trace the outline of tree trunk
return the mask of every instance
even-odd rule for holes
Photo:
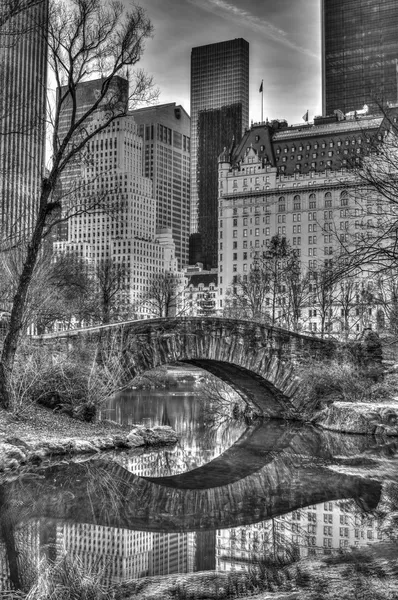
[[[0,368],[0,406],[5,409],[9,409],[12,403],[10,384],[17,349],[20,337],[22,333],[23,319],[27,295],[34,271],[41,245],[47,214],[48,216],[48,199],[51,192],[51,186],[47,179],[43,183],[40,198],[40,206],[36,220],[32,237],[28,246],[25,260],[15,296],[14,296],[8,331],[5,338],[1,355]]]

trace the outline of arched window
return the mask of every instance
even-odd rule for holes
[[[343,190],[340,194],[340,205],[343,206],[347,206],[348,204],[348,192],[345,190]]]
[[[293,209],[296,210],[300,210],[301,208],[301,199],[299,195],[295,195],[293,199]]]
[[[325,208],[328,208],[332,207],[332,196],[331,192],[326,192],[324,196],[324,200]]]
[[[309,209],[315,209],[316,207],[316,195],[313,193],[312,192],[309,196]]]

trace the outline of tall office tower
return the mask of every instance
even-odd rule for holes
[[[73,164],[63,180],[63,192],[69,194],[71,189],[74,205],[69,219],[67,240],[58,241],[54,246],[57,251],[78,253],[94,265],[109,258],[115,263],[123,265],[126,271],[123,287],[119,296],[119,303],[128,315],[133,306],[137,317],[151,317],[151,310],[143,300],[148,297],[151,284],[158,274],[177,270],[174,245],[169,230],[157,230],[155,221],[156,207],[151,180],[143,175],[143,163],[142,140],[138,133],[138,127],[132,115],[124,115],[121,108],[121,116],[104,129],[99,130],[105,114],[100,109],[87,126],[98,131],[85,146],[85,162]],[[80,96],[82,103],[95,94],[102,81],[98,80],[85,84]],[[127,81],[121,80],[114,84],[124,91]],[[74,190],[75,181],[79,182]]]
[[[323,108],[323,115],[332,114],[334,110],[339,109],[344,113],[361,109],[366,103],[372,113],[378,108],[378,103],[397,102],[398,90],[398,78],[396,73],[398,57],[398,3],[390,0],[322,0],[322,48],[323,64],[322,68]]]
[[[0,217],[1,236],[4,242],[11,237],[21,239],[28,235],[33,222],[44,164],[47,61],[46,39],[45,32],[48,8],[48,0],[38,0],[12,18],[6,19],[0,30],[0,75],[2,83],[0,95]],[[4,0],[0,0],[0,14],[4,16],[5,6]]]
[[[191,55],[191,220],[190,263],[202,262],[206,269],[217,267],[217,213],[218,179],[217,158],[224,147],[230,147],[233,139],[239,140],[248,125],[249,91],[249,44],[241,38],[194,48]]]
[[[189,240],[190,198],[190,118],[181,105],[177,107],[175,103],[161,105],[135,110],[132,113],[139,127],[139,131],[144,143],[144,160],[145,176],[152,179],[154,193],[157,205],[156,214],[156,223],[159,228],[171,228],[176,250],[176,255],[180,269],[188,263]]]

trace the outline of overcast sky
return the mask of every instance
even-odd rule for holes
[[[250,43],[250,120],[259,121],[261,113],[261,95],[258,90],[262,79],[264,79],[264,119],[285,118],[290,123],[299,123],[308,108],[310,119],[321,111],[320,0],[136,0],[146,10],[155,28],[154,38],[147,41],[144,55],[139,65],[153,75],[155,83],[160,90],[159,103],[176,102],[190,112],[190,56],[192,47],[242,37]]]

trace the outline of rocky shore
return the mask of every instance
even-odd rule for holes
[[[172,428],[167,426],[157,426],[150,428],[140,425],[134,425],[127,428],[111,422],[101,422],[94,424],[83,423],[61,415],[32,406],[22,418],[16,418],[4,412],[0,412],[0,476],[14,472],[23,467],[38,465],[51,460],[70,459],[79,455],[95,455],[105,451],[117,449],[132,449],[167,445],[174,444],[178,441],[178,436]]]
[[[336,401],[316,414],[310,421],[323,429],[343,433],[382,436],[398,436],[398,401],[378,402],[350,402]]]

